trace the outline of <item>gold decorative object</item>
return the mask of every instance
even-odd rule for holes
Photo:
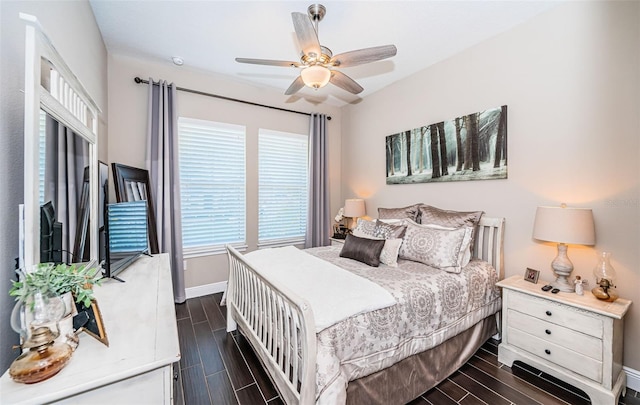
[[[42,326],[37,328],[31,327],[31,337],[21,346],[30,350],[21,355],[11,364],[9,372],[10,376],[14,381],[27,384],[36,383],[47,379],[58,373],[67,363],[71,357],[72,353],[71,347],[65,343],[53,344],[59,333],[53,332],[47,327]]]

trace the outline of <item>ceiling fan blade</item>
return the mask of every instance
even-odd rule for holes
[[[290,95],[294,94],[304,87],[304,83],[301,76],[298,76],[285,92],[285,95]]]
[[[273,60],[263,59],[241,58],[235,58],[236,62],[242,63],[262,65],[278,66],[283,67],[299,67],[301,63],[291,61],[287,61]]]
[[[354,94],[358,94],[364,90],[360,85],[348,76],[341,72],[336,70],[332,70],[331,73],[330,83],[331,83],[345,90]]]
[[[307,14],[297,12],[293,12],[292,15],[293,23],[297,38],[303,54],[308,56],[311,58],[318,58],[321,54],[321,50],[316,31],[312,23]]]
[[[351,51],[336,55],[330,60],[329,64],[333,64],[334,66],[345,67],[350,67],[373,62],[395,56],[397,53],[397,48],[393,45],[386,45],[374,47]]]

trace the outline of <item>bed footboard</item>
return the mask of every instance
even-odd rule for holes
[[[227,331],[235,330],[236,324],[252,346],[256,354],[271,377],[284,402],[288,404],[311,404],[315,402],[316,343],[315,324],[313,313],[307,301],[284,288],[275,286],[252,268],[242,255],[231,246],[227,246],[230,267],[230,271],[226,297],[227,315]]]

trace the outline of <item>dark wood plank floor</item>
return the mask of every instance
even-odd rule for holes
[[[283,403],[245,338],[238,333],[226,334],[226,310],[219,305],[222,293],[187,300],[184,304],[175,305],[182,359],[174,368],[178,377],[174,387],[175,403],[179,405],[233,404],[248,405],[265,404],[274,405]],[[497,341],[490,340],[460,369],[436,387],[410,403],[439,405],[456,404],[470,405],[474,404],[507,405],[517,404],[572,405],[590,404],[588,397],[582,392],[573,387],[522,363],[516,362],[512,368],[500,364],[497,359]],[[628,388],[626,396],[620,399],[620,404],[640,405],[640,394]]]

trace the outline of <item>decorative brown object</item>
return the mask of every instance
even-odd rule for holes
[[[21,346],[30,350],[21,355],[11,364],[9,372],[12,379],[17,382],[29,384],[36,383],[47,379],[58,373],[67,363],[70,359],[72,354],[72,350],[70,346],[65,343],[53,344],[59,333],[53,332],[47,327],[32,328],[31,337]]]
[[[614,285],[610,284],[610,281],[606,279],[601,279],[598,286],[592,289],[592,294],[597,298],[605,301],[612,302],[616,300],[619,296],[616,289]]]

